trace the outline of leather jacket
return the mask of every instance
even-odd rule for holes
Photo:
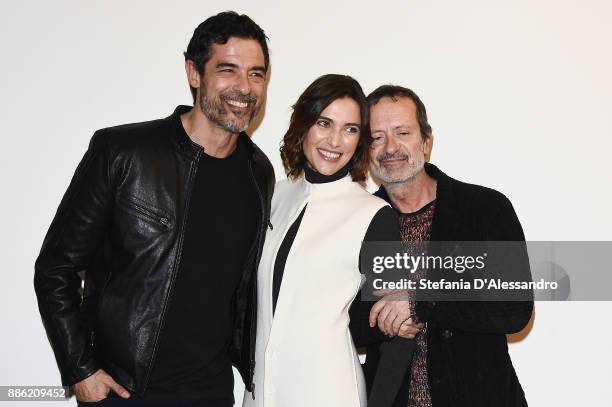
[[[103,129],[96,132],[62,200],[46,236],[39,256],[36,261],[34,282],[40,313],[56,358],[64,385],[73,385],[102,368],[121,384],[140,395],[145,393],[181,258],[186,221],[193,183],[203,149],[191,141],[182,128],[180,115],[190,110],[189,106],[179,106],[172,115],[164,119]],[[264,153],[242,132],[238,141],[247,147],[251,179],[258,191],[261,205],[257,237],[250,249],[233,302],[233,331],[230,356],[242,376],[248,390],[252,390],[255,338],[256,274],[270,214],[270,203],[275,182],[273,168]],[[82,281],[79,273],[85,271],[84,291],[79,294]]]

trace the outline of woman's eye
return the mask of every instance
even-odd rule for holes
[[[349,126],[351,127],[347,127],[346,130],[347,132],[355,134],[360,132],[359,128],[354,126]]]
[[[329,127],[329,121],[321,119],[317,121],[317,124],[322,127],[326,127],[325,128]]]

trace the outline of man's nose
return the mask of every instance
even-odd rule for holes
[[[251,90],[250,84],[248,76],[248,73],[240,73],[238,77],[237,82],[235,86],[237,90],[239,90],[242,95],[246,95],[250,94]]]
[[[385,142],[384,149],[385,147],[385,152],[389,153],[393,153],[397,151],[398,147],[398,144],[396,139],[394,135],[389,135],[385,138]]]

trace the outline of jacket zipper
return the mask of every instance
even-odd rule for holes
[[[131,207],[140,213],[144,216],[159,223],[168,229],[169,226],[169,219],[166,217],[160,216],[154,213],[148,209],[134,201],[127,198],[120,198],[128,203]]]
[[[253,170],[252,161],[249,159],[249,173],[252,181],[257,191],[260,200],[261,218],[261,225],[259,228],[259,235],[257,245],[257,251],[255,260],[255,264],[253,290],[252,294],[256,299],[257,291],[257,270],[261,255],[263,237],[266,231],[266,227],[272,229],[272,225],[270,219],[266,219],[266,212],[265,201],[259,186],[255,178]],[[254,327],[256,324],[256,306],[251,311],[251,318],[249,350],[250,361],[249,374],[249,382],[251,389],[252,399],[255,400],[255,385],[253,381],[255,364],[255,360],[254,356],[255,350],[253,344],[255,341],[255,336]]]
[[[174,264],[170,278],[170,285],[162,307],[162,312],[160,320],[160,325],[155,337],[152,354],[147,367],[145,382],[145,389],[148,385],[153,363],[158,349],[159,339],[164,326],[167,309],[169,300],[172,295],[176,278],[182,257],[182,249],[190,203],[191,196],[194,179],[194,175],[197,169],[198,165],[203,149],[201,148],[197,150],[197,152],[194,161],[192,161],[190,169],[186,194],[186,202],[185,211],[179,237],[179,243],[177,249],[178,254]]]

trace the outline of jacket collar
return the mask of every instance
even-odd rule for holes
[[[196,152],[203,147],[192,141],[184,130],[180,117],[181,115],[190,111],[194,106],[179,105],[170,116],[166,119],[170,124],[172,128],[172,138],[180,151],[188,154],[194,157]],[[238,142],[245,147],[249,157],[251,160],[255,152],[254,144],[246,132],[239,133]]]
[[[457,215],[456,196],[454,189],[454,185],[457,181],[448,176],[433,164],[425,163],[425,173],[437,181],[436,192],[436,202],[431,229],[431,241],[453,240],[455,233],[459,226]],[[375,195],[383,199],[393,205],[383,185],[381,185]]]

